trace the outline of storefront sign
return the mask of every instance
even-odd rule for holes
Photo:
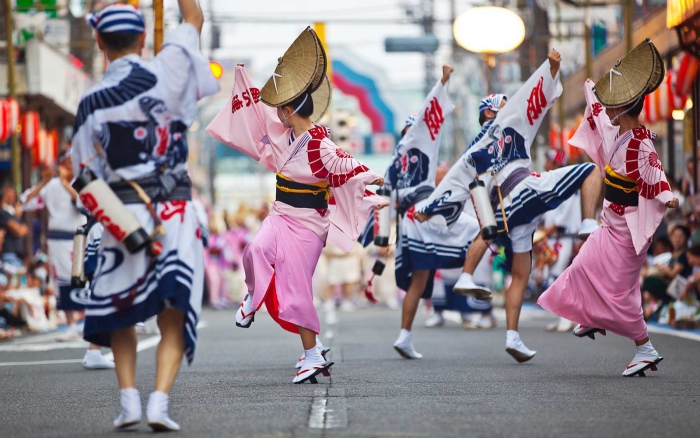
[[[696,13],[700,12],[700,0],[668,0],[667,5],[667,27],[670,29],[678,26],[693,17]]]

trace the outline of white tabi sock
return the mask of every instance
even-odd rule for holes
[[[319,352],[323,350],[324,348],[324,347],[319,337],[317,335],[316,340],[316,347],[319,351]]]
[[[397,341],[398,343],[402,343],[409,339],[409,342],[412,335],[412,332],[409,331],[404,329],[401,329],[399,337]]]
[[[310,349],[305,350],[305,366],[310,366],[319,365],[325,363],[325,362],[319,351],[316,346]]]
[[[652,345],[650,341],[648,341],[644,344],[639,346],[636,346],[636,356],[653,357],[658,357],[658,353]]]
[[[512,343],[510,342],[515,342],[520,339],[519,332],[514,330],[507,330],[507,344]]]

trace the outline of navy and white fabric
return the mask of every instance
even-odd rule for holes
[[[97,13],[91,13],[86,16],[86,20],[89,25],[99,33],[113,33],[117,32],[124,33],[132,33],[139,34],[145,32],[145,21],[141,11],[130,5],[119,4],[109,6]]]
[[[420,190],[430,190],[434,187],[438,163],[441,135],[445,119],[455,109],[447,94],[447,84],[438,81],[426,99],[415,121],[396,147],[391,165],[387,172],[388,176],[385,180],[385,185],[392,189],[397,201],[401,203]],[[450,228],[428,222],[420,223],[414,219],[413,212],[425,204],[425,199],[412,206],[399,220],[398,229],[398,241],[396,247],[396,268],[395,273],[397,284],[402,290],[407,290],[411,282],[411,278],[413,270],[428,270],[434,273],[437,269],[458,267],[462,265],[468,248],[478,232],[478,224],[475,218],[463,213],[459,219],[459,226]],[[422,296],[427,298],[432,294],[433,283],[433,274]],[[367,226],[361,238],[368,243],[371,227]]]
[[[73,143],[73,163],[76,173],[85,165],[99,177],[111,182],[152,177],[165,168],[172,172],[185,173],[188,153],[186,131],[195,118],[197,99],[218,92],[218,83],[209,70],[209,62],[199,51],[199,34],[193,25],[184,23],[167,35],[162,50],[153,60],[145,61],[134,54],[112,61],[100,83],[82,97],[75,125]],[[193,361],[196,338],[196,328],[201,308],[203,288],[203,250],[202,235],[196,210],[191,201],[168,201],[156,204],[156,211],[167,232],[162,239],[163,253],[153,260],[143,251],[132,255],[108,232],[103,233],[97,254],[97,262],[86,312],[85,340],[109,347],[110,332],[142,322],[171,306],[185,314],[184,336],[188,361]],[[150,233],[154,229],[153,219],[144,204],[129,204],[125,207],[135,215],[145,230]],[[99,144],[105,154],[98,154],[94,144]]]
[[[549,62],[545,61],[538,69],[498,113],[496,118],[484,124],[482,130],[462,156],[453,166],[428,200],[427,204],[421,211],[430,215],[435,219],[453,228],[470,195],[468,185],[478,177],[484,182],[490,193],[497,182],[501,185],[514,170],[521,168],[530,168],[532,164],[530,150],[532,143],[545,115],[562,91],[558,73],[554,79],[551,74]],[[519,183],[504,200],[505,209],[513,248],[515,253],[529,252],[532,247],[532,235],[542,215],[547,211],[554,209],[576,192],[592,169],[592,163],[558,169],[540,174],[533,174]],[[502,209],[496,208],[496,218],[500,229],[504,229]]]
[[[507,99],[506,95],[502,94],[491,94],[480,100],[479,111],[480,116],[487,109],[495,112],[499,112],[502,102]]]
[[[71,277],[73,242],[73,238],[77,229],[85,224],[87,219],[82,212],[82,206],[79,200],[74,202],[71,195],[59,178],[55,177],[48,182],[41,190],[37,196],[27,201],[31,189],[27,190],[20,198],[23,203],[23,212],[44,210],[48,211],[48,224],[47,247],[51,271],[52,281],[58,292],[56,296],[58,309],[66,311],[84,310],[87,304],[88,291],[84,289],[74,289],[71,285]]]

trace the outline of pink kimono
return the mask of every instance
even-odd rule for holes
[[[641,306],[640,273],[644,259],[654,233],[661,221],[666,210],[665,204],[673,198],[661,164],[652,142],[656,135],[643,127],[631,130],[619,137],[619,128],[613,125],[593,93],[593,81],[587,81],[584,87],[587,104],[584,118],[573,138],[569,141],[571,145],[585,150],[605,177],[607,164],[616,173],[637,182],[638,207],[623,206],[605,200],[601,217],[602,226],[591,234],[570,266],[538,300],[538,304],[548,311],[588,327],[603,329],[637,341],[647,337],[647,329]]]
[[[270,215],[265,219],[259,231],[245,249],[243,259],[247,286],[255,311],[265,302],[270,315],[286,330],[298,334],[298,325],[318,333],[320,329],[318,317],[313,304],[312,276],[326,240],[344,250],[349,251],[364,225],[359,219],[363,211],[375,206],[381,198],[377,197],[373,206],[364,201],[365,187],[380,177],[329,141],[327,128],[317,126],[295,139],[292,129],[284,127],[278,118],[276,109],[266,105],[259,100],[259,90],[253,87],[245,69],[239,66],[236,70],[235,85],[227,106],[218,114],[206,130],[209,135],[249,156],[288,180],[307,185],[315,185],[326,182],[332,193],[328,209],[299,208],[274,200]]]

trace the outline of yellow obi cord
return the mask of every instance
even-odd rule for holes
[[[615,188],[622,191],[627,194],[638,192],[637,181],[624,175],[622,175],[614,171],[608,163],[605,168],[606,173],[606,177],[604,180],[605,184]],[[634,187],[625,187],[610,180],[608,176],[616,179],[634,184]]]
[[[311,194],[315,196],[321,194],[319,193],[324,193],[325,199],[329,201],[331,192],[330,194],[329,184],[324,181],[316,183],[299,183],[292,180],[288,178],[280,173],[276,173],[277,177],[283,180],[288,181],[301,186],[305,186],[318,187],[318,190],[309,189],[303,188],[294,188],[282,186],[278,183],[276,184],[276,188],[283,192],[287,193],[302,194]]]

